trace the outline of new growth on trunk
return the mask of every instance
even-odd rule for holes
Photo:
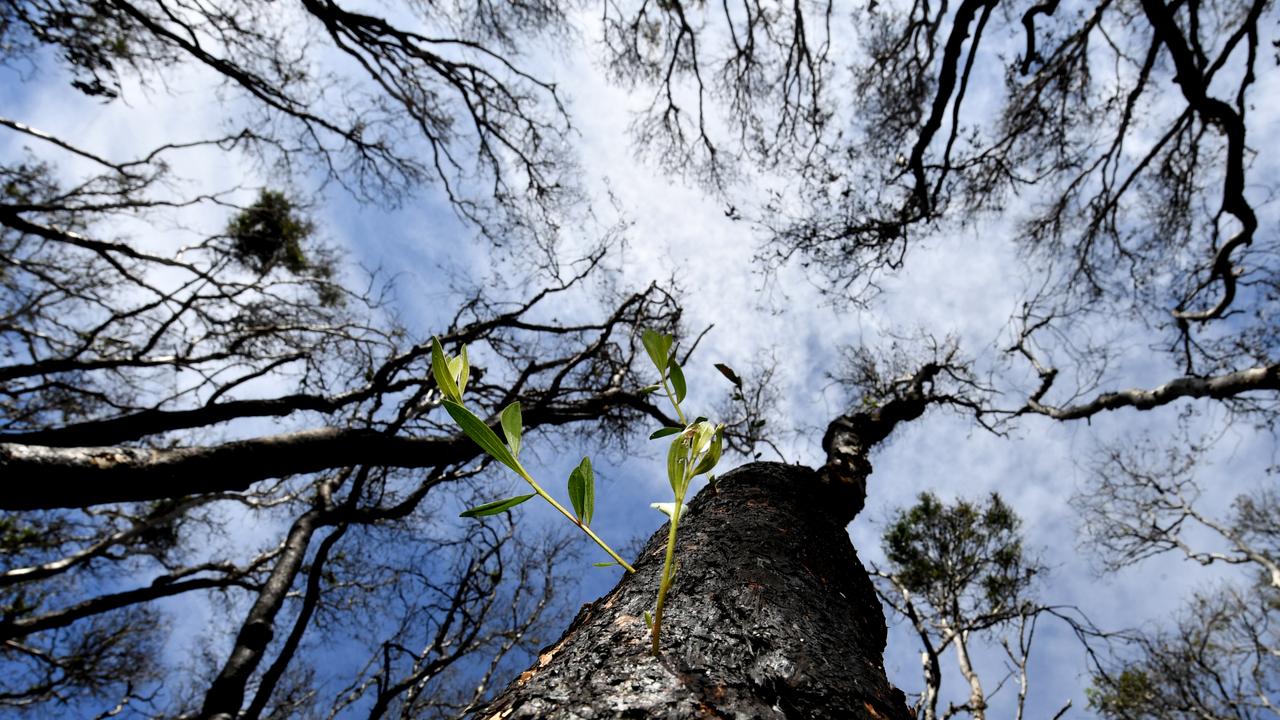
[[[844,529],[862,499],[829,484],[813,469],[777,463],[753,463],[729,472],[690,501],[681,522],[678,572],[667,596],[664,620],[671,639],[655,658],[643,617],[660,583],[668,528],[655,531],[629,574],[606,596],[582,608],[562,639],[541,651],[536,662],[475,717],[487,720],[526,718],[608,718],[785,717],[905,720],[910,717],[903,694],[887,682],[882,665],[886,636],[885,621],[872,585]]]

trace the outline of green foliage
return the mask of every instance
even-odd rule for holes
[[[296,204],[279,191],[262,190],[254,203],[236,215],[229,223],[227,231],[237,257],[243,264],[258,272],[266,272],[276,265],[281,265],[291,272],[299,275],[310,267],[302,245],[314,232],[314,224],[298,214]]]
[[[642,335],[642,343],[653,363],[661,373],[665,373],[670,359],[670,353],[673,342],[672,336],[658,333],[647,329]]]
[[[523,421],[520,404],[514,401],[501,412],[501,423],[503,431],[512,455],[518,458],[522,437]]]
[[[1092,686],[1085,691],[1090,709],[1105,717],[1124,718],[1145,718],[1152,717],[1152,702],[1155,698],[1154,684],[1146,670],[1127,668],[1108,680],[1095,676]]]
[[[507,511],[516,506],[534,497],[536,493],[513,497],[484,504],[472,508],[461,513],[459,517],[480,517],[498,514]]]
[[[1101,717],[1117,720],[1197,720],[1201,718],[1227,718],[1239,720],[1274,717],[1280,661],[1273,608],[1280,595],[1268,574],[1261,574],[1253,585],[1229,583],[1197,592],[1171,625],[1135,632],[1125,639],[1130,648],[1123,659],[1115,658],[1093,673],[1092,686],[1087,693],[1090,707]]]
[[[687,385],[683,372],[672,351],[674,337],[648,330],[642,335],[642,343],[660,376],[660,383],[654,387],[664,390],[683,427],[664,427],[654,432],[649,438],[656,439],[674,436],[667,453],[667,472],[675,501],[651,503],[652,507],[666,515],[670,520],[666,553],[655,611],[651,621],[646,618],[651,629],[653,655],[660,655],[660,639],[665,598],[674,580],[677,564],[675,556],[677,530],[684,513],[685,496],[693,479],[698,475],[711,472],[722,455],[724,425],[712,423],[700,416],[689,423],[681,405],[687,394]],[[717,365],[717,369],[731,380],[737,376],[724,365]]]
[[[594,474],[589,457],[583,457],[582,461],[571,473],[568,483],[568,490],[575,513],[579,520],[585,525],[590,525],[594,510]]]
[[[589,458],[585,457],[571,475],[569,482],[569,494],[574,511],[573,515],[546,492],[520,464],[518,455],[523,439],[523,416],[519,403],[511,403],[501,412],[499,422],[505,441],[487,424],[463,405],[465,391],[470,372],[470,365],[466,346],[462,347],[457,357],[450,357],[444,350],[438,338],[432,338],[432,375],[444,398],[443,405],[460,429],[487,454],[509,468],[530,485],[535,493],[484,504],[461,513],[461,517],[481,517],[507,511],[536,495],[543,498],[577,526],[613,558],[613,562],[631,572],[635,570],[589,528],[594,511],[595,498],[594,477]]]
[[[518,473],[522,470],[518,461],[509,449],[502,442],[494,431],[480,419],[463,406],[451,400],[445,400],[444,405],[447,411],[467,436],[483,449],[489,455]]]
[[[589,458],[585,457],[571,473],[567,485],[572,514],[542,489],[519,462],[518,456],[523,440],[523,417],[519,403],[509,404],[499,415],[503,439],[487,424],[464,406],[464,396],[470,366],[465,346],[456,358],[448,355],[437,338],[433,338],[431,349],[433,378],[442,395],[445,409],[465,434],[487,454],[515,472],[534,489],[534,493],[486,503],[461,513],[462,517],[480,517],[505,512],[537,495],[544,499],[572,521],[613,558],[612,562],[594,562],[597,567],[621,566],[632,573],[634,569],[589,529],[595,509],[594,472]],[[651,627],[654,655],[658,654],[664,602],[678,566],[674,556],[677,529],[684,512],[685,496],[694,478],[712,471],[722,456],[724,424],[714,424],[701,416],[689,423],[681,406],[687,394],[687,385],[683,372],[672,351],[674,337],[646,330],[642,336],[642,344],[660,375],[660,383],[641,391],[648,392],[665,391],[681,425],[661,428],[651,435],[651,439],[672,437],[668,452],[667,470],[674,497],[674,502],[651,504],[670,518],[667,552],[655,611],[651,616],[646,611],[646,622]],[[716,368],[740,388],[741,382],[732,370],[721,364]]]
[[[994,608],[1011,605],[1038,570],[1025,559],[1020,533],[1021,521],[1010,507],[994,492],[983,506],[960,499],[948,507],[931,493],[922,493],[915,505],[899,512],[881,536],[885,553],[892,566],[891,572],[911,592],[925,597],[938,608],[959,601]]]

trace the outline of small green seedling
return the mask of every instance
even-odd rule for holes
[[[659,372],[660,382],[645,390],[664,391],[682,427],[663,427],[649,437],[657,439],[673,436],[667,458],[667,473],[673,492],[674,502],[653,503],[652,507],[664,513],[670,520],[666,553],[655,609],[651,616],[646,611],[646,623],[651,630],[652,652],[655,656],[661,655],[660,640],[665,600],[676,574],[675,550],[678,527],[685,509],[685,496],[692,481],[697,475],[711,473],[722,455],[724,424],[713,424],[701,416],[689,423],[681,405],[688,391],[683,371],[672,352],[673,337],[652,331],[644,331],[642,342],[651,360]]]
[[[630,573],[635,569],[598,536],[590,527],[595,502],[594,475],[589,458],[585,457],[572,472],[568,481],[568,492],[573,510],[569,511],[544,490],[525,469],[518,459],[522,440],[523,420],[519,403],[511,403],[501,412],[499,425],[505,438],[505,443],[491,427],[464,406],[463,397],[470,370],[467,351],[464,345],[457,357],[448,358],[437,338],[432,340],[432,374],[444,398],[444,407],[463,432],[491,457],[509,468],[529,484],[535,492],[482,504],[461,513],[461,517],[481,517],[505,512],[536,496],[542,497],[588,536],[612,558],[612,562],[595,564],[599,566],[620,566]]]
[[[522,466],[519,460],[522,438],[523,420],[519,403],[512,403],[501,412],[499,424],[506,442],[487,424],[462,404],[470,369],[465,345],[457,357],[448,357],[437,339],[432,339],[432,373],[443,396],[445,409],[467,436],[479,445],[487,454],[513,471],[530,485],[534,492],[483,504],[461,513],[462,517],[480,517],[506,512],[536,496],[542,497],[585,533],[611,557],[613,561],[593,563],[598,567],[620,566],[630,573],[635,570],[589,528],[595,505],[594,476],[591,463],[587,457],[571,472],[567,486],[572,512],[551,497]],[[664,392],[677,416],[680,426],[664,427],[651,434],[650,439],[672,438],[667,457],[667,473],[673,493],[673,502],[657,502],[650,505],[670,518],[667,546],[655,610],[645,612],[645,621],[651,632],[653,655],[660,655],[660,639],[665,601],[678,569],[675,552],[678,527],[684,512],[686,494],[694,478],[713,470],[722,455],[724,424],[714,424],[701,416],[689,422],[681,404],[687,395],[686,379],[673,351],[673,336],[646,330],[642,336],[642,344],[659,373],[659,383],[642,389],[644,393]],[[717,363],[716,368],[740,388],[741,380],[726,366]]]

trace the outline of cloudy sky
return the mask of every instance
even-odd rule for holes
[[[629,136],[630,111],[649,99],[611,85],[598,68],[599,48],[590,22],[581,37],[532,51],[538,68],[568,94],[584,185],[596,200],[602,227],[615,219],[630,223],[625,243],[609,260],[629,287],[677,277],[689,330],[714,325],[688,367],[692,408],[707,410],[725,394],[725,383],[711,367],[721,361],[741,370],[766,360],[778,363],[779,416],[769,420],[786,461],[820,465],[823,426],[845,409],[846,395],[830,381],[842,347],[885,344],[888,334],[923,328],[939,336],[953,333],[969,353],[990,359],[1029,283],[1007,227],[997,219],[972,225],[911,252],[905,270],[885,281],[883,295],[867,310],[840,313],[828,306],[803,268],[790,266],[767,278],[753,260],[761,238],[749,225],[727,219],[724,202],[638,158]],[[934,412],[902,429],[875,455],[867,508],[849,529],[863,562],[880,562],[879,531],[889,513],[928,489],[947,499],[1000,493],[1024,517],[1027,543],[1051,570],[1037,590],[1042,601],[1078,607],[1102,628],[1117,629],[1161,621],[1175,611],[1190,590],[1221,580],[1225,572],[1162,556],[1117,575],[1102,575],[1077,534],[1078,517],[1067,502],[1088,473],[1088,460],[1103,441],[1127,441],[1145,432],[1158,437],[1174,433],[1176,409],[1149,413],[1123,411],[1068,425],[1030,418],[1007,438],[984,433],[963,416]],[[130,80],[120,101],[105,105],[72,91],[51,61],[36,68],[0,68],[0,103],[4,115],[74,141],[108,157],[125,158],[164,139],[184,140],[215,135],[237,111],[237,100],[215,90],[208,75],[190,68],[174,69],[164,83],[145,88]],[[482,282],[489,271],[488,250],[430,188],[394,209],[359,204],[335,187],[318,190],[301,180],[298,188],[315,194],[314,215],[326,237],[345,251],[353,264],[394,270],[397,308],[412,331],[427,336],[447,318],[452,298],[442,274],[461,271]],[[596,524],[616,547],[654,531],[665,518],[633,510],[669,497],[658,443],[647,450],[624,457],[595,448],[527,450],[535,477],[564,478],[579,454],[594,454],[601,484]],[[1271,434],[1235,424],[1214,447],[1201,475],[1206,509],[1224,513],[1234,495],[1263,481],[1275,454]],[[1076,708],[1066,717],[1085,717],[1083,653],[1065,628],[1045,625],[1032,660],[1031,717],[1046,716],[1070,699]],[[218,152],[192,151],[178,169],[191,187],[244,187],[242,198],[274,180],[243,159]],[[1163,380],[1166,368],[1144,349],[1156,339],[1133,336],[1134,327],[1118,326],[1104,331],[1129,334],[1130,354],[1115,379],[1149,386]],[[891,679],[909,694],[920,689],[918,649],[909,632],[897,625],[885,660]],[[0,135],[0,154],[11,160],[26,147],[57,162],[68,178],[90,169],[81,162],[11,134]],[[172,247],[179,229],[140,224],[121,227],[134,241],[158,248]],[[573,603],[589,601],[617,580],[611,570],[591,570],[574,592]],[[224,210],[205,206],[182,220],[191,228],[216,231],[226,222]],[[1273,101],[1260,100],[1257,128],[1275,128]],[[1255,98],[1280,98],[1273,74],[1262,76]],[[1220,431],[1226,418],[1209,408],[1197,430]],[[565,256],[595,240],[589,227],[581,237],[565,239]],[[995,656],[985,659],[985,682],[992,688],[1001,676]],[[548,510],[523,506],[530,522],[555,522]],[[184,605],[179,623],[201,624],[196,606]],[[733,190],[744,204],[760,200],[760,194],[742,186]],[[493,496],[500,496],[515,483],[495,473]],[[960,697],[958,678],[950,674],[943,700]],[[617,196],[617,208],[601,201],[607,190]],[[997,699],[997,707],[1013,698],[1009,687]]]

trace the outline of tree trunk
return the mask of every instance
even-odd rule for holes
[[[635,567],[608,595],[583,608],[559,642],[543,650],[536,662],[475,717],[485,720],[528,718],[851,718],[866,720],[906,720],[911,718],[902,693],[888,683],[882,665],[886,634],[884,618],[872,586],[844,530],[862,504],[861,488],[833,483],[811,469],[775,463],[754,463],[730,472],[690,502],[680,528],[678,572],[665,609],[661,659],[652,657],[644,613],[654,606],[667,531],[665,526],[650,539]]]

